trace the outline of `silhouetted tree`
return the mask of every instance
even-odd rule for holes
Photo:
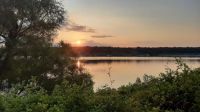
[[[135,82],[137,84],[141,84],[142,82],[140,78],[138,77]]]
[[[73,54],[71,48],[68,44],[61,43],[56,47],[53,46],[53,37],[55,37],[56,32],[63,24],[65,20],[65,12],[63,7],[61,3],[57,0],[0,0],[0,40],[1,44],[0,53],[0,81],[7,79],[9,82],[14,83],[24,80],[30,79],[32,76],[36,76],[41,84],[43,86],[47,88],[53,88],[55,84],[62,81],[65,77],[72,81],[76,78],[82,75],[77,75],[77,68],[74,61],[70,58]],[[76,74],[77,77],[73,76]]]
[[[48,45],[51,40],[52,42],[52,37],[55,33],[55,32],[61,25],[64,21],[64,10],[60,3],[55,0],[0,0],[0,35],[2,39],[1,43],[4,43],[5,49],[4,47],[4,51],[1,52],[1,58],[0,68],[1,70],[0,75],[9,68],[9,62],[12,61],[13,57],[17,55],[19,56],[19,55],[23,56],[23,54],[19,54],[19,50],[24,47],[28,48],[32,48],[33,47],[38,46],[42,47]]]

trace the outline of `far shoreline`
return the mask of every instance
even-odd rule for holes
[[[82,57],[178,57],[176,58],[183,57],[200,57],[200,47],[153,47],[155,48],[149,47],[142,47],[130,48],[112,47],[91,47],[87,46],[85,47],[72,47],[73,51],[79,56]]]

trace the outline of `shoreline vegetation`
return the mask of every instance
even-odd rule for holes
[[[138,78],[135,83],[131,83],[127,85],[122,86],[117,89],[111,88],[106,86],[94,92],[92,86],[86,87],[82,85],[72,84],[67,81],[62,82],[60,85],[56,85],[53,91],[49,93],[42,87],[38,83],[34,78],[27,83],[21,83],[15,84],[12,88],[2,91],[0,95],[0,111],[3,112],[43,112],[198,112],[200,108],[200,68],[192,69],[190,68],[180,60],[177,60],[177,70],[171,70],[168,67],[164,73],[160,73],[159,77],[150,76],[146,75],[142,79]]]
[[[132,48],[114,47],[95,47],[85,46],[83,47],[72,47],[73,51],[79,56],[86,57],[200,57],[200,47],[136,47]]]

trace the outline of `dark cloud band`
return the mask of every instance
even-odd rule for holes
[[[94,35],[90,37],[97,38],[103,38],[114,37],[110,35]]]
[[[68,24],[66,29],[69,31],[82,32],[95,33],[96,32],[95,29],[89,27],[84,25],[79,25],[75,23],[70,23]]]

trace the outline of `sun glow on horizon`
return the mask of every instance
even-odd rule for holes
[[[77,42],[76,40],[76,45],[79,46],[83,43],[79,40]]]

